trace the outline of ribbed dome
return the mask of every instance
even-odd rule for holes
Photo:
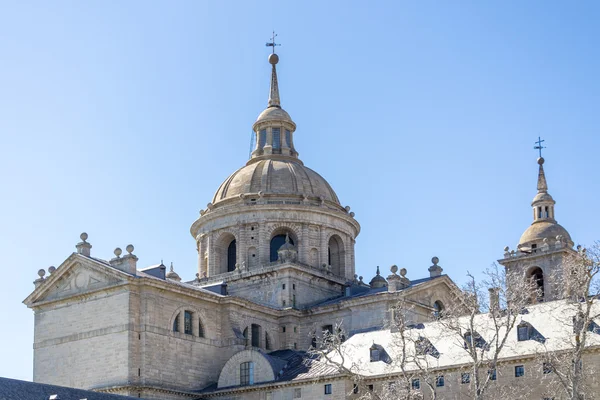
[[[557,223],[548,221],[540,221],[532,224],[523,234],[520,239],[519,244],[525,245],[540,241],[546,238],[552,241],[554,241],[558,235],[562,235],[567,242],[573,244],[572,240],[566,229]]]
[[[279,121],[283,120],[286,121],[293,122],[290,116],[286,111],[279,107],[270,107],[261,112],[256,121],[255,124],[261,122],[268,121],[272,121],[274,120]]]
[[[213,200],[213,204],[225,199],[239,196],[241,194],[246,194],[262,192],[264,194],[295,195],[320,198],[340,204],[337,196],[326,180],[314,171],[304,166],[300,162],[293,160],[264,159],[245,166],[239,169],[226,179],[216,192]]]

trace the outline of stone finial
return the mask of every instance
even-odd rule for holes
[[[441,275],[443,271],[442,267],[438,265],[439,261],[439,257],[434,256],[431,260],[433,264],[433,265],[429,267],[430,277],[436,277],[441,276]]]
[[[555,247],[557,249],[559,249],[563,247],[563,237],[562,235],[558,235],[556,236]]]
[[[393,273],[387,277],[388,285],[388,291],[390,292],[394,292],[398,290],[400,286],[400,282],[401,278],[397,274],[398,268],[395,264],[390,267],[390,271]]]
[[[198,282],[200,281],[200,274],[198,273],[196,273],[196,276],[195,281]]]
[[[77,253],[85,256],[89,257],[91,253],[90,250],[92,247],[92,245],[86,241],[88,238],[88,234],[84,232],[80,235],[81,242],[76,245]]]
[[[505,246],[504,249],[504,256],[505,258],[509,258],[510,256],[510,250],[509,246]]]
[[[51,274],[55,272],[56,268],[54,266],[50,266],[48,269],[49,274]]]
[[[542,242],[543,242],[541,246],[542,251],[548,251],[550,247],[550,246],[548,238],[543,238]]]
[[[173,262],[171,262],[170,269],[168,273],[166,274],[166,278],[169,279],[179,282],[181,281],[181,279],[179,275],[174,271]],[[161,263],[162,265],[162,260]]]
[[[137,271],[137,262],[138,258],[133,253],[134,249],[133,245],[129,244],[126,248],[127,254],[121,258],[122,250],[118,247],[114,250],[115,258],[111,259],[109,263],[113,267],[122,271],[128,273],[132,275],[136,275]]]
[[[34,281],[34,284],[36,288],[43,283],[46,272],[44,269],[39,269],[37,273],[39,277],[39,278]]]

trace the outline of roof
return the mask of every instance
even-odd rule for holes
[[[568,348],[572,333],[572,317],[575,313],[576,306],[564,300],[530,305],[525,313],[521,314],[500,355],[500,359],[532,356],[544,349],[555,351]],[[388,329],[355,334],[342,344],[348,369],[355,365],[361,365],[361,374],[368,376],[382,375],[396,372],[400,366],[381,362],[370,362],[369,348],[375,343],[383,347],[393,359],[399,359],[400,348],[399,333]],[[408,330],[406,336],[412,339],[427,338],[439,353],[437,358],[427,355],[430,368],[447,368],[469,363],[471,359],[464,347],[464,342],[456,333],[448,331],[439,320],[421,324],[418,328]],[[476,331],[491,347],[494,329],[492,320],[486,312],[475,316]],[[516,326],[522,322],[529,323],[545,340],[543,344],[536,340],[517,341]],[[588,340],[589,346],[600,346],[600,333],[590,333]],[[466,328],[468,316],[459,319]],[[417,365],[406,365],[407,370],[416,369]],[[596,313],[600,312],[600,303],[595,303]],[[409,351],[414,355],[414,346],[408,346]]]
[[[0,399],[7,400],[47,400],[53,395],[58,395],[57,400],[79,400],[83,399],[92,400],[126,400],[133,399],[133,397],[110,394],[66,387],[25,381],[6,378],[0,378]]]
[[[358,287],[352,286],[351,288],[351,292],[349,296],[342,296],[331,299],[326,300],[315,304],[310,305],[309,308],[324,306],[335,304],[351,299],[362,298],[376,295],[380,293],[388,293],[388,287],[370,288],[363,288],[365,289],[360,291]],[[427,282],[440,277],[427,277],[422,279],[412,280],[408,286],[399,290],[400,291],[405,290],[416,286],[423,283]],[[447,276],[445,275],[439,275],[442,276]],[[358,290],[353,290],[356,288]]]

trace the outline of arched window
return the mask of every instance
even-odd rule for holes
[[[193,335],[192,326],[192,313],[193,312],[185,310],[187,311],[184,311],[184,333],[189,335]]]
[[[243,332],[243,336],[245,340],[245,345],[248,346],[248,327],[246,327]]]
[[[173,324],[173,332],[179,332],[179,313],[175,318]]]
[[[442,302],[438,300],[439,301],[435,301],[433,306],[434,310],[434,316],[436,319],[441,317],[442,314],[444,309],[444,306]]]
[[[535,293],[532,297],[532,301],[537,302],[543,302],[545,294],[544,291],[544,278],[542,268],[536,267],[529,272],[528,277],[530,279],[534,286]]]
[[[251,324],[251,345],[254,347],[261,347],[261,339],[260,341],[261,333],[262,329],[260,325],[255,324]]]
[[[332,272],[336,275],[342,276],[345,274],[344,257],[344,248],[343,243],[340,237],[334,234],[329,240],[328,247],[328,263],[331,267]]]
[[[227,271],[230,272],[235,270],[236,266],[236,239],[232,240],[228,247],[227,252]]]
[[[271,346],[272,346],[270,338],[268,333],[266,331],[265,333],[265,348],[266,350],[270,350],[272,349]]]
[[[270,245],[270,261],[273,262],[278,260],[278,254],[277,252],[281,246],[285,243],[286,239],[286,235],[284,234],[279,234],[274,236],[271,240]],[[291,236],[289,236],[289,240],[292,245],[295,245],[294,241]]]

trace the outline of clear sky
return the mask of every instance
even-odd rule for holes
[[[0,7],[0,150],[3,277],[0,281],[0,376],[32,379],[33,313],[20,303],[32,291],[37,269],[60,265],[86,230],[94,257],[110,259],[114,248],[133,243],[140,267],[171,260],[183,279],[192,279],[196,271],[196,250],[189,228],[224,179],[248,159],[252,123],[267,104],[270,71],[265,44],[274,28],[279,34],[279,78],[282,104],[298,125],[294,141],[304,163],[324,176],[363,226],[356,243],[356,271],[369,281],[379,264],[385,276],[391,264],[407,268],[409,278],[427,277],[431,256],[438,256],[445,272],[461,285],[467,270],[478,273],[502,256],[504,245],[514,248],[532,218],[530,202],[535,194],[537,168],[534,142],[540,134],[546,141],[545,164],[550,192],[556,200],[556,219],[569,230],[575,242],[585,244],[600,238],[598,205],[600,72],[600,2],[508,1],[403,2],[301,1],[294,2],[156,1],[4,1]]]

